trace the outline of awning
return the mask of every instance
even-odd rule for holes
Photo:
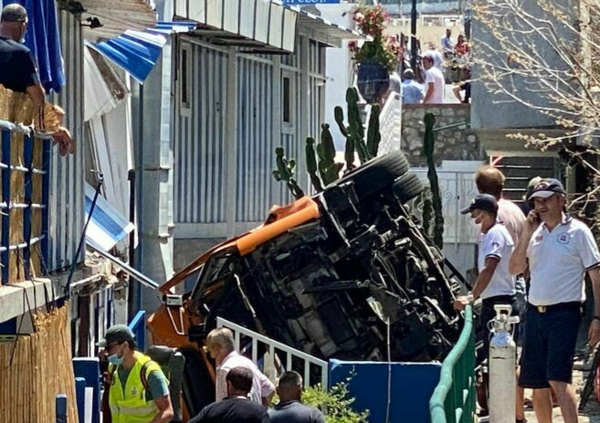
[[[81,17],[83,22],[89,17],[94,17],[98,18],[103,26],[98,28],[88,29],[87,32],[94,38],[98,39],[115,37],[130,29],[141,31],[156,24],[157,16],[152,3],[145,0],[78,0],[85,10]]]
[[[86,243],[92,243],[105,251],[112,249],[115,245],[129,234],[134,229],[134,225],[124,217],[101,196],[98,196],[92,217],[86,231]],[[95,192],[94,188],[86,184],[85,189],[85,208],[86,220],[90,211]]]
[[[347,29],[304,11],[297,6],[286,5],[274,0],[175,0],[175,17],[199,22],[198,29],[193,33],[204,38],[212,44],[226,46],[238,46],[241,52],[261,54],[285,54],[294,52],[297,32],[299,32],[327,45],[340,47],[343,39],[365,39],[360,33]]]
[[[217,45],[242,47],[244,52],[269,53],[294,53],[298,13],[280,3],[267,0],[175,0],[175,17],[198,22],[198,28],[194,33],[207,39],[213,44]]]
[[[371,38],[358,32],[333,23],[321,17],[308,12],[302,9],[298,6],[285,5],[285,7],[293,11],[298,14],[298,30],[301,35],[306,35],[324,44],[334,47],[342,47],[342,40],[363,40]]]
[[[196,27],[196,23],[182,22],[159,22],[157,25],[142,31],[129,30],[122,34],[109,40],[95,44],[88,41],[85,42],[87,46],[97,51],[113,63],[127,72],[140,83],[143,83],[154,67],[162,52],[163,47],[167,44],[167,35],[182,32],[188,32],[192,30]]]

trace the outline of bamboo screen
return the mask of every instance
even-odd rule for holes
[[[78,423],[75,396],[75,386],[70,345],[70,327],[68,317],[68,303],[64,306],[49,313],[39,313],[33,316],[34,320],[35,332],[30,335],[18,336],[16,342],[12,341],[0,342],[0,422],[23,423],[55,423],[55,397],[59,394],[66,394],[68,401],[68,423]]]

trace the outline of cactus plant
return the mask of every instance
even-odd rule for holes
[[[425,131],[424,138],[423,153],[427,160],[428,170],[427,176],[430,182],[430,186],[432,194],[432,202],[434,214],[435,214],[433,232],[433,243],[441,249],[443,246],[444,219],[443,215],[442,204],[437,173],[436,169],[434,156],[435,140],[433,129],[435,122],[435,116],[428,112],[424,117]]]
[[[296,199],[302,198],[305,194],[298,184],[294,177],[296,166],[295,160],[293,159],[288,160],[285,155],[285,151],[283,147],[278,147],[276,150],[276,161],[277,169],[272,172],[274,178],[278,181],[284,181]]]
[[[348,125],[344,121],[344,110],[338,106],[334,108],[334,117],[341,133],[346,139],[344,158],[345,164],[335,162],[336,152],[329,124],[325,123],[321,125],[321,135],[320,142],[316,143],[313,137],[307,138],[305,147],[307,171],[312,185],[317,192],[321,192],[325,186],[337,181],[343,168],[347,172],[355,169],[355,153],[358,153],[361,164],[377,156],[379,145],[381,138],[379,124],[380,106],[376,104],[372,106],[366,143],[363,124],[360,115],[360,110],[358,106],[359,96],[356,88],[348,88],[346,96],[348,119]],[[293,177],[295,163],[291,158],[288,163],[282,148],[276,148],[278,169],[273,172],[273,176],[279,181],[285,181],[296,198],[298,193],[304,194]]]

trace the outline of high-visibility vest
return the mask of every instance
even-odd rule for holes
[[[146,387],[143,381],[141,373],[145,363],[150,362],[146,367],[146,374],[156,371],[162,371],[159,365],[151,360],[149,357],[141,353],[136,353],[137,357],[137,361],[129,374],[124,391],[118,373],[118,367],[112,372],[113,376],[109,394],[109,402],[113,423],[150,423],[159,411],[153,399],[147,402]]]

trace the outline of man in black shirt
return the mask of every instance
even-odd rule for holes
[[[248,395],[252,388],[253,374],[251,370],[244,367],[235,367],[229,371],[226,377],[227,389],[228,396],[221,401],[208,405],[195,417],[188,422],[191,423],[269,423],[270,421],[266,409],[261,405],[249,400]]]
[[[272,423],[325,423],[324,415],[318,409],[301,403],[303,384],[302,378],[299,373],[292,371],[287,371],[281,376],[277,387],[277,391],[280,401],[275,407],[269,410],[269,415]]]
[[[11,90],[19,92],[26,92],[37,106],[43,106],[44,102],[44,91],[40,83],[37,68],[33,57],[30,51],[22,42],[24,36],[27,29],[28,20],[26,11],[24,7],[18,4],[10,4],[3,8],[0,20],[0,84]]]

